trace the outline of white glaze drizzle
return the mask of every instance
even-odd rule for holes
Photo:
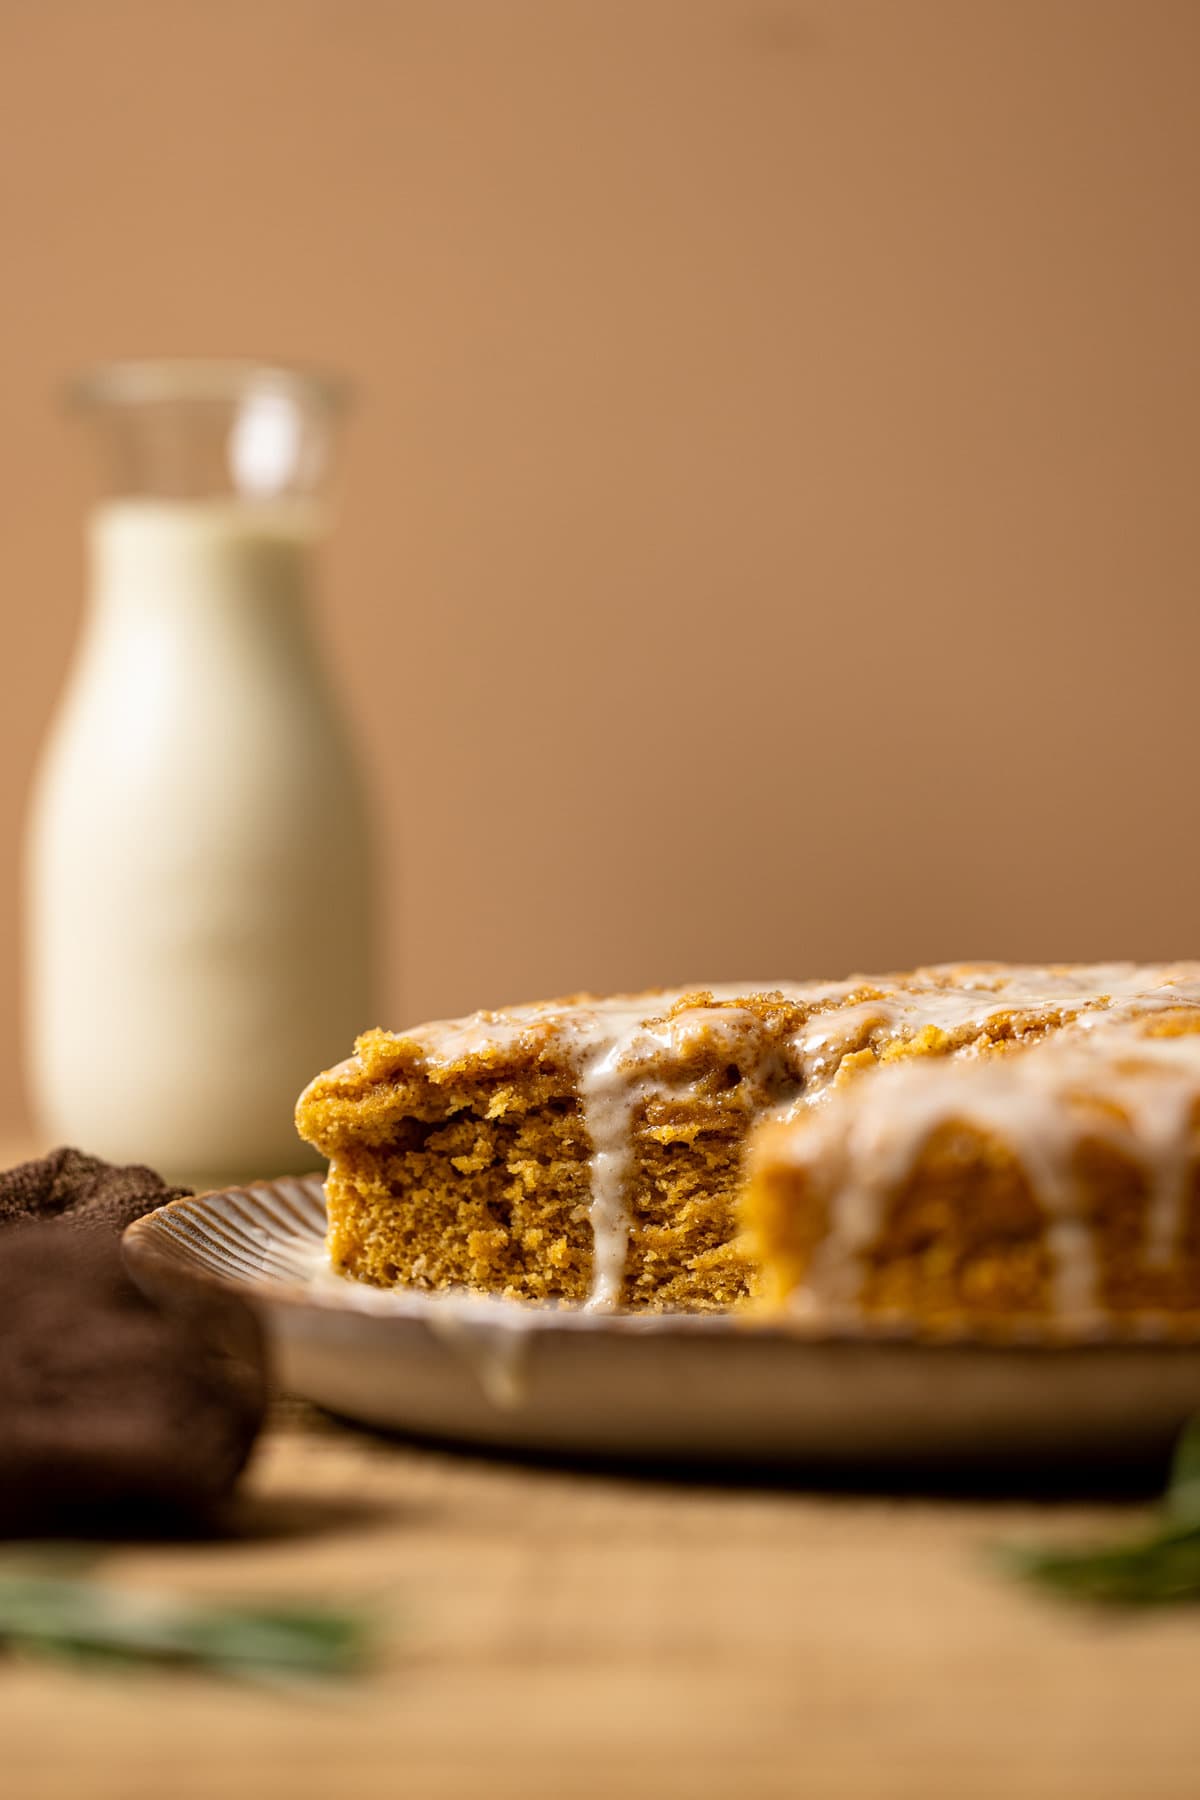
[[[609,1310],[619,1303],[625,1272],[631,1216],[627,1198],[628,1173],[632,1157],[632,1120],[636,1091],[621,1066],[623,1044],[619,1040],[584,1065],[579,1084],[584,1126],[591,1145],[589,1221],[593,1239],[593,1268],[589,1305],[596,1310]]]
[[[528,1399],[529,1363],[533,1339],[528,1313],[503,1301],[485,1301],[495,1309],[490,1316],[475,1307],[481,1297],[459,1291],[447,1296],[430,1296],[431,1303],[425,1316],[429,1329],[458,1355],[473,1372],[487,1400],[500,1411],[513,1411],[523,1406]]]
[[[1143,1255],[1147,1267],[1165,1268],[1174,1260],[1185,1225],[1192,1158],[1192,1117],[1200,1091],[1200,1045],[1183,1039],[1154,1041],[1138,1047],[1140,1052],[1160,1050],[1157,1066],[1178,1062],[1179,1079],[1146,1080],[1137,1084],[1135,1109],[1136,1133],[1143,1163],[1150,1169],[1151,1181]],[[1121,1096],[1128,1101],[1135,1095],[1127,1078]]]

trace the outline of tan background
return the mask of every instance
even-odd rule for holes
[[[0,796],[0,1111],[18,1112],[16,867],[24,792],[78,620],[84,457],[50,402],[65,370],[108,354],[249,352],[346,367],[364,396],[348,447],[346,508],[328,560],[325,629],[375,773],[389,846],[390,1021],[567,988],[747,974],[809,974],[972,954],[1039,957],[1200,953],[1200,761],[1195,732],[1200,420],[1200,4],[1174,0],[304,0],[0,0],[0,574],[7,627]]]

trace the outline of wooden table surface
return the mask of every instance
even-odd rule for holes
[[[239,1598],[298,1594],[373,1603],[388,1621],[382,1665],[345,1691],[283,1695],[196,1675],[114,1675],[11,1662],[0,1672],[0,1791],[8,1800],[100,1796],[107,1800],[188,1800],[201,1796],[344,1800],[393,1792],[421,1800],[558,1796],[871,1796],[1112,1800],[1200,1794],[1200,1611],[1101,1620],[1013,1585],[988,1562],[990,1546],[1031,1537],[1070,1538],[1135,1525],[1137,1507],[814,1493],[787,1487],[728,1487],[520,1465],[379,1439],[287,1405],[279,1408],[246,1483],[242,1536],[227,1542],[113,1549],[108,1572],[128,1582]]]

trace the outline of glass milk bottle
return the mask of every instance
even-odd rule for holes
[[[368,820],[352,749],[324,670],[312,623],[313,557],[326,525],[327,471],[341,396],[338,386],[297,371],[237,364],[111,364],[77,383],[75,399],[102,451],[106,487],[88,522],[90,589],[80,647],[35,780],[27,847],[28,1067],[34,1103],[46,1136],[118,1162],[141,1161],[195,1187],[312,1167],[291,1123],[295,1097],[314,1072],[343,1056],[372,1018]]]

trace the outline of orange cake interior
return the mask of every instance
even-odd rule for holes
[[[1038,966],[950,965],[838,982],[753,984],[532,1004],[396,1033],[368,1031],[347,1061],[314,1079],[297,1104],[299,1132],[328,1157],[329,1250],[336,1269],[374,1285],[472,1289],[513,1298],[634,1309],[727,1309],[757,1294],[765,1305],[861,1310],[870,1316],[1043,1315],[1067,1305],[1191,1307],[1195,1290],[1181,1224],[1166,1264],[1132,1252],[1170,1211],[1154,1181],[1172,1179],[1154,1132],[1164,1130],[1153,1107],[1194,1065],[1200,1094],[1200,964]],[[1070,1179],[1082,1197],[1075,1217],[1047,1181],[1043,1141],[1079,1115]],[[1105,1272],[1089,1299],[1062,1274],[1072,1242],[1097,1231],[1096,1208],[1112,1226],[1094,1253]],[[880,1162],[889,1174],[864,1179],[872,1118],[909,1123],[904,1151]],[[1107,1044],[1132,1037],[1150,1066],[1127,1092]],[[961,1096],[984,1077],[1013,1097],[1008,1112],[989,1086],[973,1109]],[[1044,1076],[1035,1071],[1069,1049],[1077,1060]]]

